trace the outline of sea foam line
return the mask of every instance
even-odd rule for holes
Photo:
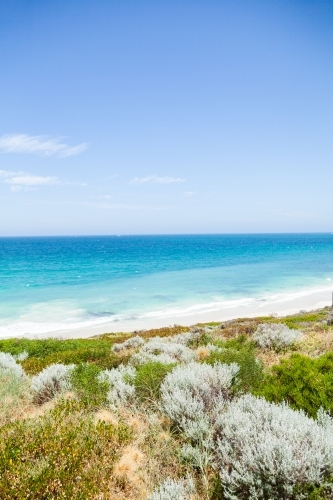
[[[138,321],[139,324],[145,320],[152,323],[152,328],[154,320],[169,318],[184,318],[192,316],[208,314],[219,311],[221,312],[232,309],[240,309],[239,314],[242,315],[242,310],[247,313],[252,309],[257,311],[260,316],[260,310],[278,304],[284,303],[288,304],[303,298],[318,294],[327,294],[327,302],[331,298],[332,286],[326,286],[309,289],[268,295],[254,298],[248,297],[237,299],[218,300],[205,303],[200,303],[183,307],[176,307],[128,316],[118,314],[111,317],[104,317],[77,321],[70,318],[63,321],[51,322],[39,322],[16,320],[5,325],[0,326],[0,337],[20,337],[26,335],[42,335],[48,334],[52,335],[61,332],[68,332],[105,327],[105,331],[107,331],[107,325],[111,326],[116,323],[120,323],[122,328],[126,328],[126,324]]]

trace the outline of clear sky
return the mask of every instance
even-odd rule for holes
[[[314,0],[200,0],[120,1],[104,0],[0,0],[0,235],[118,234],[333,231],[333,2]]]

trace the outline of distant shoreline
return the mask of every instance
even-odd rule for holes
[[[170,311],[170,315],[166,314],[162,317],[158,316],[159,311],[147,314],[140,317],[125,320],[105,322],[95,326],[61,329],[54,331],[32,333],[5,335],[0,335],[0,339],[13,338],[26,338],[31,339],[54,338],[70,339],[91,337],[107,333],[131,332],[171,326],[176,324],[184,326],[189,326],[199,323],[220,322],[246,317],[256,317],[273,315],[282,316],[295,314],[302,310],[307,311],[320,309],[332,305],[332,292],[330,287],[308,290],[297,292],[272,295],[269,300],[263,299],[242,299],[211,303],[210,308],[205,307],[203,311],[200,311],[200,306],[193,306],[186,309],[176,308]]]

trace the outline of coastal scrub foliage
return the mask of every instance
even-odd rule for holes
[[[292,329],[285,325],[281,323],[264,323],[259,325],[256,331],[253,335],[253,339],[259,347],[267,349],[273,349],[278,351],[286,348],[291,346],[301,338],[301,332],[298,330]]]
[[[333,414],[333,353],[331,352],[316,358],[311,358],[307,356],[297,354],[293,354],[290,358],[282,360],[280,364],[273,366],[270,372],[266,374],[263,382],[256,391],[256,394],[264,396],[268,401],[279,402],[286,401],[293,409],[302,409],[310,416],[315,418],[320,407]]]
[[[326,309],[312,313],[303,313],[285,318],[244,318],[219,324],[199,325],[189,328],[179,326],[127,334],[107,334],[91,339],[58,340],[54,339],[38,340],[18,339],[0,340],[0,498],[6,500],[46,499],[103,500],[282,500],[332,500],[333,493],[333,326],[328,324]]]
[[[108,401],[109,407],[114,410],[128,402],[134,397],[135,388],[131,382],[132,382],[135,376],[135,369],[131,366],[120,365],[119,367],[101,372],[98,377],[98,381],[103,384],[107,384],[109,389],[106,396]]]
[[[10,375],[13,377],[20,378],[24,376],[24,371],[21,365],[17,363],[17,361],[14,356],[8,353],[0,352],[0,375],[12,374]]]
[[[107,492],[109,477],[112,473],[113,465],[118,456],[123,445],[129,440],[130,432],[126,426],[101,422],[95,425],[92,416],[85,413],[76,401],[62,401],[52,410],[42,417],[19,421],[0,428],[0,500],[22,500],[28,498],[34,500],[63,498],[74,500],[92,498],[99,492]]]
[[[258,499],[277,498],[290,499],[303,497],[300,486],[309,484],[322,485],[328,480],[333,471],[333,419],[322,411],[319,413],[317,421],[307,417],[303,412],[293,410],[284,403],[276,405],[250,395],[244,395],[230,403],[224,412],[219,415],[216,422],[216,459],[225,497],[232,500],[241,499]]]
[[[57,395],[65,392],[71,390],[71,380],[70,382],[71,373],[74,369],[74,365],[53,364],[47,367],[37,375],[32,377],[31,382],[31,389],[35,395],[35,399],[38,404],[42,404],[52,399]]]
[[[162,408],[166,415],[184,432],[186,436],[196,441],[201,440],[203,436],[209,434],[211,418],[215,411],[225,404],[230,398],[232,384],[239,370],[238,366],[234,364],[229,365],[217,363],[212,366],[195,362],[191,362],[185,365],[176,367],[172,372],[167,375],[161,386],[161,402]]]
[[[183,479],[179,480],[173,480],[168,478],[158,487],[156,491],[151,494],[148,498],[148,500],[190,500],[194,498],[195,490],[195,486],[194,481],[190,478]]]

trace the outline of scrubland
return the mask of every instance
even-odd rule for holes
[[[309,313],[304,312],[284,318],[266,317],[196,325],[190,328],[178,326],[128,334],[106,334],[94,338],[70,340],[52,339],[40,340],[12,339],[0,341],[0,500],[46,499],[95,500],[145,499],[149,500],[288,499],[332,499],[333,494],[333,327],[328,319],[331,311],[327,308]]]

